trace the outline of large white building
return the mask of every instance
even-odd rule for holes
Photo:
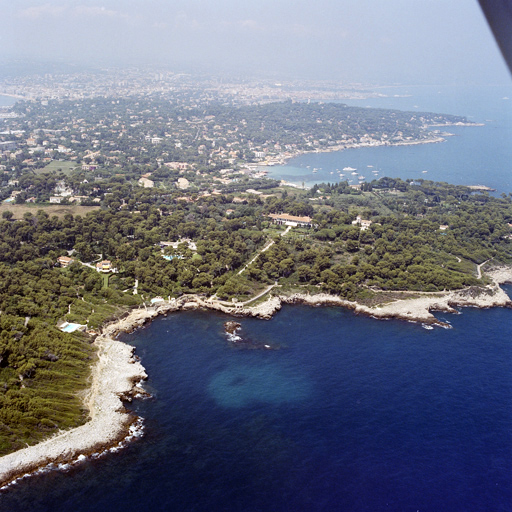
[[[268,216],[273,219],[276,224],[283,224],[289,226],[299,226],[312,227],[312,219],[307,216],[295,216],[283,213],[281,214],[269,214]]]

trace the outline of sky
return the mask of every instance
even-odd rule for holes
[[[476,0],[66,0],[0,0],[0,55],[3,60],[24,59],[104,66],[163,65],[182,72],[190,70],[292,79],[340,80],[348,83],[391,84],[451,84],[456,83],[505,84],[510,82],[510,76]]]

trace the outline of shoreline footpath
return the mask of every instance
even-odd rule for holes
[[[492,284],[478,287],[474,286],[458,290],[435,292],[401,292],[401,296],[410,294],[411,298],[402,298],[372,307],[343,299],[337,296],[324,293],[312,294],[295,293],[290,295],[275,295],[258,305],[244,308],[224,308],[220,311],[236,316],[252,316],[264,319],[270,319],[285,304],[303,304],[311,306],[339,306],[352,310],[357,314],[362,314],[377,319],[396,319],[431,326],[449,327],[449,324],[438,319],[433,315],[431,311],[440,311],[458,314],[457,307],[473,307],[480,308],[503,307],[512,307],[512,300],[499,285],[512,282],[512,267],[501,267],[486,271],[486,276],[492,280]]]
[[[21,477],[34,473],[47,467],[56,468],[58,464],[66,464],[81,460],[82,457],[104,451],[115,446],[129,435],[131,426],[137,419],[134,415],[124,410],[123,400],[128,399],[140,388],[136,385],[147,378],[143,366],[133,358],[134,348],[124,343],[115,340],[114,336],[129,325],[139,325],[142,320],[147,321],[147,311],[132,311],[127,317],[104,327],[102,332],[96,339],[94,343],[98,349],[97,358],[91,373],[91,386],[84,401],[89,410],[90,419],[85,424],[71,430],[60,432],[44,441],[1,457],[0,462],[0,487],[4,487]]]
[[[456,307],[512,307],[512,301],[499,285],[512,282],[512,267],[499,267],[485,273],[493,280],[490,285],[443,292],[401,292],[412,295],[410,299],[400,299],[372,307],[341,299],[337,296],[321,293],[312,295],[308,294],[276,295],[255,306],[229,305],[192,295],[166,301],[156,306],[132,311],[125,317],[104,326],[94,342],[98,349],[98,358],[92,370],[91,385],[84,403],[89,409],[90,420],[80,427],[57,434],[46,440],[0,458],[0,491],[19,480],[43,470],[54,469],[83,460],[119,446],[134,433],[133,426],[141,419],[124,409],[123,401],[145,393],[139,383],[148,377],[144,368],[134,357],[134,347],[114,339],[120,332],[130,332],[143,326],[156,317],[169,313],[197,309],[210,309],[238,317],[255,317],[268,320],[285,304],[304,304],[312,306],[340,306],[377,319],[398,319],[430,326],[451,327],[447,323],[437,319],[431,311],[442,311],[457,313]]]

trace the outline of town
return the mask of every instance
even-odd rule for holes
[[[340,150],[360,146],[400,144],[440,140],[438,132],[426,130],[427,125],[447,125],[468,122],[464,117],[357,108],[338,103],[304,102],[291,99],[302,94],[268,95],[267,86],[258,88],[254,85],[237,89],[229,84],[195,83],[188,77],[180,84],[180,77],[167,77],[167,88],[162,85],[163,79],[141,81],[141,75],[86,75],[33,79],[11,85],[3,85],[3,91],[24,97],[13,108],[3,108],[0,136],[0,170],[3,174],[0,200],[18,203],[63,203],[100,204],[112,192],[104,186],[104,180],[114,178],[144,187],[186,191],[183,195],[221,193],[264,187],[266,167],[282,163],[304,152]],[[246,99],[240,103],[241,90],[258,91],[250,102]],[[27,184],[27,176],[33,176],[38,183]],[[45,176],[55,183],[40,185]]]

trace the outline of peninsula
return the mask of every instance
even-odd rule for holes
[[[387,177],[352,186],[346,181],[318,184],[309,190],[289,187],[267,178],[255,166],[273,157],[361,144],[407,144],[429,142],[439,137],[426,127],[468,122],[458,116],[347,107],[341,104],[284,102],[227,104],[207,91],[183,90],[169,94],[59,98],[41,97],[17,103],[2,120],[5,128],[0,135],[0,166],[5,175],[0,191],[0,380],[4,390],[0,399],[0,483],[5,484],[21,475],[53,464],[66,463],[113,448],[138,430],[137,419],[124,409],[123,401],[144,390],[137,384],[146,377],[142,365],[134,360],[131,348],[115,340],[117,333],[135,328],[158,315],[191,308],[213,309],[235,316],[269,317],[285,303],[339,305],[376,318],[394,318],[447,327],[431,311],[452,311],[459,306],[491,307],[511,305],[499,284],[510,281],[512,260],[512,203],[510,195],[492,196],[488,190],[421,180],[404,180]]]
[[[196,295],[186,296],[161,303],[157,306],[135,310],[121,320],[107,325],[95,341],[98,351],[98,361],[93,369],[90,387],[86,400],[91,419],[82,426],[55,435],[46,441],[4,456],[0,458],[0,487],[11,484],[34,473],[51,470],[79,463],[89,457],[98,457],[107,452],[117,450],[141,432],[142,425],[135,416],[124,409],[122,401],[145,393],[139,383],[147,377],[141,364],[134,361],[131,347],[114,339],[117,333],[130,331],[143,325],[159,315],[190,309],[200,308],[217,310],[235,316],[252,316],[268,319],[284,304],[302,303],[312,306],[337,306],[352,309],[358,314],[364,314],[379,319],[393,318],[420,323],[429,328],[434,325],[445,327],[450,326],[432,315],[432,311],[457,312],[456,307],[466,306],[482,308],[512,306],[512,301],[498,286],[503,283],[512,283],[512,267],[494,268],[487,273],[493,283],[484,287],[475,287],[451,292],[400,294],[387,302],[369,306],[342,299],[338,296],[326,294],[303,294],[279,295],[279,290],[256,306],[227,306],[215,300],[208,300]]]

